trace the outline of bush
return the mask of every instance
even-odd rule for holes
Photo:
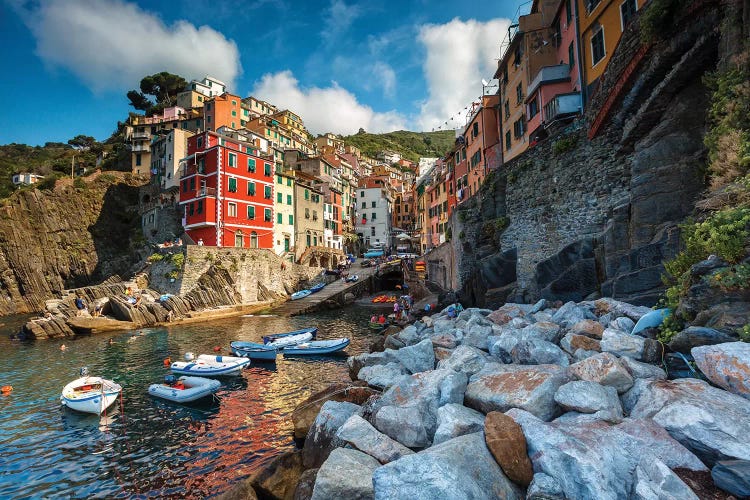
[[[164,257],[161,253],[154,253],[147,258],[147,261],[152,263],[161,261],[165,258]]]
[[[183,266],[185,257],[183,253],[176,253],[171,256],[171,261],[173,265],[177,268],[181,269]]]
[[[741,341],[750,343],[750,324],[746,324],[742,329],[740,329],[738,333],[741,340]]]
[[[576,147],[578,140],[577,136],[568,136],[560,139],[553,144],[553,153],[555,156],[559,156],[567,152],[572,150]]]
[[[53,174],[47,176],[40,181],[34,184],[34,188],[42,190],[53,190],[55,186],[57,180],[60,176]]]
[[[652,0],[650,4],[641,15],[640,33],[642,42],[647,43],[653,42],[665,37],[672,32],[673,24],[678,11],[682,3],[686,3],[686,0]]]
[[[459,234],[459,239],[463,240],[464,238],[465,240],[465,235],[464,231],[461,231]]]

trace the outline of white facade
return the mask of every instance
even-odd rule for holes
[[[226,92],[226,84],[212,77],[206,76],[202,81],[194,80],[190,82],[190,89],[200,93],[208,97],[218,96]]]
[[[323,220],[324,218],[324,246],[334,248],[333,239],[334,235],[332,227],[333,221],[333,208],[332,204],[328,203],[324,203]]]
[[[15,185],[25,184],[28,185],[33,184],[39,181],[45,177],[37,174],[29,173],[19,173],[12,176],[12,183]]]
[[[439,158],[430,158],[424,157],[426,158],[420,158],[417,173],[417,182],[419,182],[426,173],[434,166],[438,159]]]
[[[274,243],[274,252],[278,255],[283,255],[289,252],[290,261],[294,262],[294,254],[292,250],[295,244],[294,196],[294,178],[285,175],[275,174],[275,198]]]
[[[389,246],[391,234],[391,202],[385,189],[381,187],[374,188],[361,188],[358,190],[357,207],[356,232],[363,242],[365,247],[369,247],[381,245]]]
[[[171,129],[169,133],[156,139],[151,146],[151,176],[159,176],[161,189],[165,190],[179,187],[179,175],[180,162],[187,154],[187,139],[194,134],[189,131],[181,129]]]

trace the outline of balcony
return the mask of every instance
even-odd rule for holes
[[[195,192],[195,196],[196,198],[205,197],[215,197],[216,195],[216,188],[208,187],[204,187],[199,189]]]
[[[568,64],[560,64],[558,65],[542,67],[532,81],[528,89],[528,96],[533,95],[536,90],[540,87],[548,84],[564,82],[570,80],[570,68]]]
[[[134,140],[142,140],[151,139],[151,134],[147,131],[135,131],[134,133],[133,131],[131,138]]]
[[[150,150],[150,144],[146,143],[147,144],[139,144],[131,145],[130,150],[133,152],[149,152]]]
[[[581,97],[579,92],[573,92],[575,93],[561,94],[557,95],[548,103],[544,107],[544,125],[547,126],[552,122],[559,119],[572,116],[581,113]]]

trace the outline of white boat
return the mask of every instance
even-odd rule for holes
[[[187,361],[172,362],[171,367],[172,372],[176,374],[203,377],[223,376],[239,374],[243,368],[250,364],[250,359],[245,357],[237,357],[202,354],[192,361],[192,355],[186,355]]]
[[[80,412],[91,413],[99,415],[107,408],[113,404],[122,391],[122,387],[113,381],[97,377],[88,376],[83,372],[84,376],[73,381],[66,385],[62,391],[60,400],[63,405]]]
[[[167,376],[164,384],[154,384],[150,385],[148,391],[150,395],[179,403],[186,403],[195,401],[213,394],[218,390],[221,384],[219,381],[200,377],[193,377],[183,376],[178,379],[174,379],[174,376]]]
[[[264,338],[264,344],[266,347],[279,349],[283,348],[287,346],[295,345],[301,343],[306,342],[314,338],[315,335],[310,331],[305,331],[304,333],[294,334],[296,335],[280,336],[276,337],[275,340],[266,343]]]

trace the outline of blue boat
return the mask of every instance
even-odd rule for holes
[[[369,249],[368,251],[364,253],[364,258],[370,259],[371,258],[376,258],[384,256],[384,251],[380,249]]]
[[[311,333],[311,338],[315,339],[318,331],[318,327],[307,328],[283,333],[263,336],[263,340],[264,344],[268,344],[277,341],[281,339],[292,337],[303,334]]]
[[[291,296],[291,300],[296,300],[309,296],[312,292],[313,291],[309,290],[305,289],[294,293]]]
[[[315,285],[308,290],[312,293],[313,293],[317,292],[323,289],[326,285],[325,283],[318,283],[320,284]]]
[[[328,340],[312,341],[285,347],[281,351],[286,356],[305,356],[329,354],[340,351],[347,347],[351,341],[348,337]]]
[[[275,360],[279,349],[299,343],[309,341],[315,338],[318,328],[314,327],[284,333],[266,336],[263,337],[263,343],[236,341],[230,343],[233,354],[256,360],[269,361]]]
[[[277,350],[275,347],[257,343],[238,341],[230,342],[230,345],[232,352],[235,356],[246,357],[252,360],[269,361],[275,361],[277,354]]]

